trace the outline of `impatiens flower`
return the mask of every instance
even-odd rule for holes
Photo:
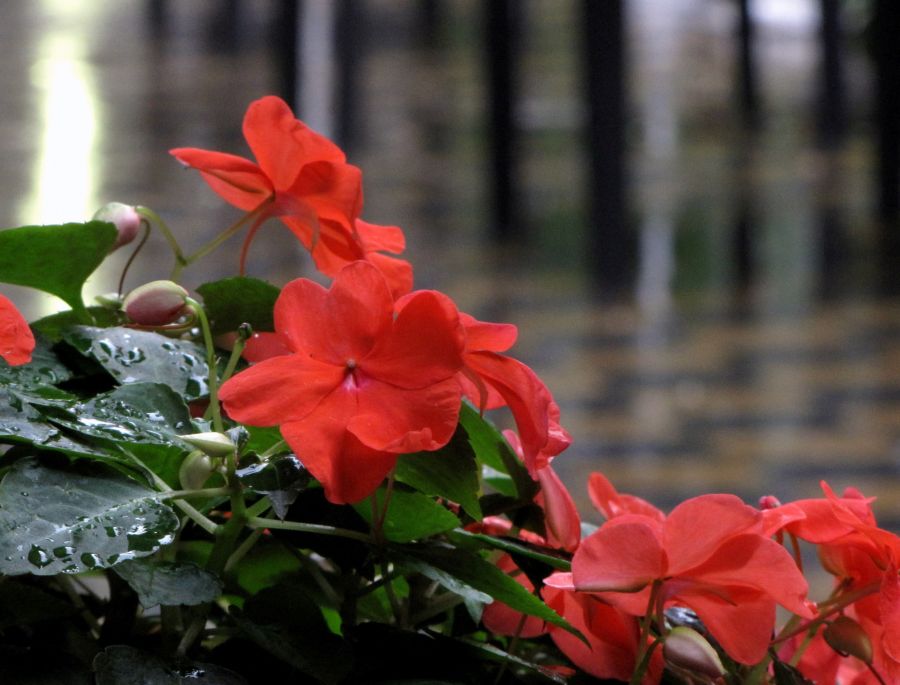
[[[755,664],[765,656],[774,625],[776,602],[801,617],[811,618],[813,614],[806,601],[807,583],[789,553],[781,546],[762,534],[762,514],[732,495],[705,495],[688,500],[676,507],[664,521],[644,514],[624,514],[610,519],[595,533],[583,540],[572,561],[574,587],[579,591],[604,593],[602,597],[628,613],[642,615],[647,612],[651,585],[658,591],[657,607],[662,608],[670,604],[686,606],[694,610],[712,635],[732,658],[746,664]]]
[[[196,169],[213,190],[229,203],[245,211],[258,213],[242,248],[241,269],[250,243],[261,223],[269,217],[278,217],[311,253],[318,267],[325,275],[334,276],[344,265],[357,260],[370,260],[383,270],[394,292],[401,295],[411,289],[411,268],[407,262],[378,254],[382,251],[395,253],[403,250],[402,237],[398,242],[396,228],[375,226],[359,220],[363,202],[360,169],[347,163],[344,154],[336,145],[295,118],[288,105],[278,97],[268,96],[252,102],[244,117],[243,134],[257,162],[230,154],[193,148],[176,148],[169,152],[185,166]]]
[[[457,425],[461,396],[455,377],[462,364],[463,335],[454,304],[444,295],[431,291],[418,291],[395,319],[391,294],[383,275],[373,265],[361,261],[350,264],[337,274],[330,290],[303,278],[287,283],[274,307],[275,328],[289,354],[272,357],[254,365],[225,382],[219,395],[228,414],[237,421],[256,426],[276,425],[299,459],[322,484],[329,500],[336,503],[360,501],[372,492],[395,464],[398,454],[439,449],[449,441]]]
[[[565,619],[585,637],[587,644],[571,633],[555,626],[549,626],[549,633],[558,648],[578,667],[597,678],[630,681],[636,662],[640,637],[640,626],[637,618],[612,606],[596,596],[573,591],[569,574],[557,573],[546,579],[542,594],[546,603]],[[643,685],[654,685],[660,682],[663,668],[660,650],[656,650],[652,655],[650,665],[642,681]]]
[[[524,462],[533,479],[537,479],[539,471],[548,465],[552,459],[571,445],[571,437],[559,423],[560,411],[549,390],[532,369],[515,359],[500,353],[509,349],[516,340],[517,331],[514,325],[483,322],[461,312],[460,319],[465,329],[464,367],[457,376],[464,395],[482,410],[508,407],[516,424]],[[397,300],[396,311],[402,311],[413,293]]]
[[[13,303],[4,296],[0,294],[0,358],[4,359],[11,366],[21,365],[30,362],[35,345],[35,339],[28,324]]]

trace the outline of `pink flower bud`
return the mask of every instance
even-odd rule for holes
[[[823,633],[824,641],[840,654],[853,656],[868,664],[872,664],[873,648],[871,640],[868,635],[859,623],[847,616],[840,616],[827,626]]]
[[[93,217],[94,220],[110,222],[114,224],[118,232],[117,240],[111,249],[112,251],[133,241],[137,235],[140,228],[141,218],[134,206],[127,205],[119,202],[110,202],[98,210]]]
[[[124,310],[131,321],[144,326],[162,326],[176,321],[182,315],[189,293],[183,288],[174,282],[165,280],[159,280],[142,285],[131,292],[125,299],[123,303]]]
[[[702,675],[715,679],[725,675],[725,669],[716,651],[701,634],[690,628],[683,626],[679,626],[672,629],[666,637],[663,647],[663,654],[665,661],[668,665],[692,674]]]

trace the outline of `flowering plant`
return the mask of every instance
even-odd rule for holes
[[[188,256],[162,218],[147,208],[112,203],[88,223],[0,230],[0,280],[56,294],[70,309],[27,324],[10,300],[0,299],[0,682],[133,684],[297,682],[335,683],[777,683],[899,683],[900,674],[900,537],[877,526],[867,497],[853,491],[783,504],[765,496],[755,508],[726,493],[695,497],[664,513],[638,497],[619,493],[600,472],[589,477],[588,492],[605,523],[585,525],[551,463],[571,442],[550,391],[531,369],[507,353],[517,338],[514,326],[477,321],[439,291],[415,290],[400,228],[363,222],[361,174],[335,145],[300,123],[280,99],[268,96],[249,105],[243,130],[256,161],[220,152],[179,147],[171,154],[245,215],[208,245]],[[81,299],[84,281],[110,253],[156,228],[175,255],[169,280],[154,281],[87,307]],[[301,278],[280,287],[243,275],[255,233],[268,219],[278,221],[304,245],[329,287]],[[197,286],[193,296],[181,283],[182,270],[245,229],[236,277]],[[804,573],[804,547],[815,550],[834,582],[830,595],[813,602]],[[517,430],[501,432],[484,416],[505,407]]]

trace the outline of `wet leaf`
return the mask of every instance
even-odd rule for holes
[[[33,331],[42,335],[54,342],[62,340],[64,332],[71,327],[85,323],[77,313],[71,310],[67,310],[49,315],[30,323]],[[121,311],[104,307],[93,306],[87,308],[87,314],[93,325],[105,328],[125,324],[125,316]]]
[[[178,518],[172,510],[156,498],[153,491],[118,474],[99,469],[89,473],[47,468],[34,459],[23,459],[13,465],[0,484],[0,573],[10,575],[29,573],[37,575],[54,575],[61,572],[72,573],[111,566],[122,561],[147,556],[172,540],[179,524]]]
[[[209,685],[248,685],[246,680],[238,674],[221,666],[197,662],[182,664],[177,668],[171,666],[157,656],[126,645],[111,645],[95,656],[93,665],[96,676],[96,685],[199,685],[203,683]]]
[[[289,507],[296,499],[299,494],[309,483],[311,478],[308,472],[294,455],[285,455],[259,463],[250,465],[238,470],[237,476],[246,487],[258,493],[267,495],[277,516],[283,520],[287,514]]]
[[[32,361],[24,365],[12,366],[0,358],[0,385],[12,385],[26,387],[54,386],[71,378],[71,371],[58,358],[52,349],[52,342],[45,336],[38,334],[34,336],[36,344],[32,355]]]
[[[458,527],[461,523],[456,516],[431,498],[419,493],[395,489],[390,499],[387,514],[384,521],[383,531],[386,539],[393,542],[408,542],[432,536]],[[353,506],[359,515],[373,526],[371,497]],[[372,495],[377,498],[379,512],[383,509],[385,498],[385,488],[381,487]]]
[[[280,293],[278,288],[262,280],[246,277],[233,277],[203,284],[196,289],[203,298],[206,311],[214,334],[236,331],[241,324],[248,323],[254,331],[274,331],[273,310],[275,301]]]
[[[157,605],[174,606],[182,605],[193,606],[213,601],[221,595],[222,583],[215,575],[191,563],[181,563],[143,559],[137,559],[117,564],[113,569],[137,592],[141,605],[146,609]]]
[[[112,223],[92,221],[85,223],[69,223],[61,225],[28,226],[0,231],[0,282],[32,287],[57,296],[77,312],[85,312],[81,293],[83,285],[92,272],[100,265],[116,240],[117,232]]]
[[[97,328],[86,326],[76,326],[64,332],[64,339],[81,353],[94,359],[120,383],[155,382],[167,385],[189,402],[208,395],[208,368],[205,351],[201,346],[188,341],[174,340],[157,333],[123,328]]]

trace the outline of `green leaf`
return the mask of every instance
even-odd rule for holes
[[[296,499],[299,493],[309,484],[311,477],[308,472],[294,455],[286,455],[270,459],[265,462],[250,465],[238,470],[236,475],[246,487],[258,493],[267,495],[277,516],[283,520],[287,514],[289,507]]]
[[[158,500],[154,491],[122,476],[98,469],[88,473],[46,468],[34,459],[22,459],[13,466],[0,484],[0,573],[7,575],[30,573],[37,575],[54,575],[61,572],[72,573],[111,566],[119,562],[151,554],[162,546],[171,542],[179,524],[178,518],[170,508]]]
[[[98,328],[86,326],[78,326],[64,331],[63,338],[81,353],[94,359],[121,384],[141,382],[158,382],[170,387],[188,402],[208,395],[208,369],[205,350],[200,346],[191,342],[171,339],[158,333],[124,328]]]
[[[0,385],[12,385],[30,387],[54,386],[71,378],[72,374],[68,367],[62,363],[52,349],[52,342],[45,336],[38,333],[35,337],[36,343],[31,362],[17,366],[11,366],[0,358]]]
[[[54,342],[62,340],[63,334],[67,329],[84,323],[77,313],[71,310],[67,310],[49,315],[30,323],[33,332],[42,334]],[[125,318],[122,312],[105,307],[93,306],[87,308],[87,314],[94,325],[105,328],[116,326],[125,323]]]
[[[179,662],[179,669],[171,666],[157,656],[126,645],[112,645],[97,654],[92,665],[96,674],[96,685],[196,685],[199,681],[211,685],[248,685],[247,681],[240,675],[221,666],[197,662]]]
[[[460,639],[459,642],[471,650],[473,656],[480,660],[501,663],[528,670],[538,676],[541,682],[553,683],[557,685],[565,685],[569,680],[560,673],[504,651],[493,645],[486,643]]]
[[[451,532],[448,536],[452,542],[462,545],[473,542],[478,543],[482,546],[503,550],[509,553],[523,556],[534,560],[561,571],[571,571],[571,563],[565,559],[536,551],[522,544],[503,538],[495,537],[478,533],[472,533],[463,529],[458,529]]]
[[[537,617],[567,630],[580,637],[580,633],[536,596],[527,590],[514,579],[476,553],[448,546],[422,545],[403,548],[410,556],[399,563],[432,578],[428,567],[440,570],[472,588],[506,604],[517,611]]]
[[[92,221],[85,223],[69,223],[61,225],[29,226],[0,231],[0,282],[32,287],[57,296],[77,312],[85,312],[82,300],[82,285],[104,259],[112,247],[117,237],[115,225],[105,222]]]
[[[298,583],[286,582],[263,590],[246,601],[243,612],[232,608],[232,616],[242,631],[251,639],[274,656],[320,682],[328,684],[340,682],[352,667],[352,654],[347,644],[340,638],[329,631],[319,608]]]
[[[420,493],[403,491],[395,488],[391,496],[386,517],[384,521],[383,531],[386,539],[392,542],[408,542],[421,539],[453,529],[460,525],[459,519],[452,513],[429,497]],[[354,505],[354,509],[372,526],[372,510],[371,497]],[[377,510],[382,512],[386,489],[382,487],[372,495],[377,498]]]
[[[213,601],[221,595],[222,583],[215,575],[191,563],[182,563],[143,559],[137,559],[117,564],[114,569],[138,594],[141,605],[146,609],[157,605],[172,606],[184,605],[193,606]]]
[[[397,480],[407,484],[427,495],[441,497],[461,505],[464,510],[476,520],[481,520],[482,514],[478,499],[479,491],[478,468],[473,450],[463,429],[458,428],[450,442],[444,447],[434,452],[424,452],[402,455],[398,459],[395,474]]]
[[[460,424],[465,430],[478,462],[496,472],[508,474],[514,483],[520,501],[531,501],[539,490],[539,486],[531,478],[523,464],[515,455],[500,431],[467,402],[463,402],[460,414]]]
[[[63,619],[78,613],[78,609],[72,604],[37,587],[11,579],[5,579],[0,585],[0,630],[15,626],[27,625],[42,622]]]
[[[203,284],[197,288],[197,292],[203,297],[205,309],[210,320],[210,324],[214,334],[236,331],[241,324],[247,323],[256,331],[274,331],[273,310],[275,301],[280,293],[278,288],[262,280],[239,276]]]

